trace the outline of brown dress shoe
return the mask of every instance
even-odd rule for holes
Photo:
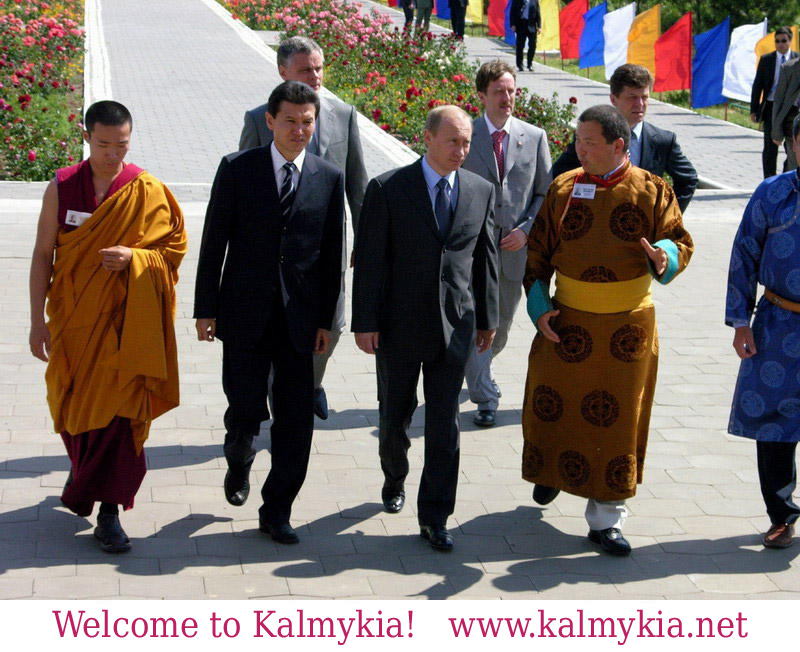
[[[794,525],[782,523],[783,524],[773,524],[766,533],[762,536],[762,540],[764,547],[781,549],[790,547],[793,543],[794,529]]]

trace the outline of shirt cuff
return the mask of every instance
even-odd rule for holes
[[[534,325],[536,325],[540,317],[546,313],[553,310],[553,306],[549,294],[549,288],[541,280],[537,280],[531,285],[527,299],[527,311]]]
[[[679,254],[677,245],[671,240],[667,239],[663,239],[656,242],[653,247],[661,249],[667,253],[667,265],[665,270],[660,276],[656,274],[651,265],[651,272],[656,280],[661,284],[665,285],[672,281],[677,274],[679,269]]]

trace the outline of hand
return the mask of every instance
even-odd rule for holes
[[[508,251],[518,251],[527,245],[528,236],[525,232],[518,228],[515,228],[506,235],[500,242],[500,249]]]
[[[783,144],[783,139],[773,139],[773,141],[772,141],[775,145],[780,146]]]
[[[740,359],[744,359],[749,358],[757,354],[757,351],[752,330],[749,326],[736,327],[733,343],[733,347]]]
[[[198,341],[207,341],[211,342],[215,340],[216,326],[216,318],[201,318],[196,320],[195,328],[196,327]]]
[[[37,359],[48,362],[51,343],[49,330],[44,322],[42,322],[31,326],[29,337],[29,344],[31,352]]]
[[[663,249],[653,247],[646,238],[641,238],[640,242],[650,260],[651,260],[654,268],[658,276],[662,275],[666,269],[668,260],[667,254]]]
[[[547,339],[555,343],[560,343],[560,338],[556,332],[552,330],[549,322],[551,318],[555,318],[560,314],[560,310],[553,310],[545,313],[539,317],[536,324],[538,331]]]
[[[759,122],[758,117],[755,113],[750,113],[750,120],[755,123]]]
[[[321,328],[317,330],[315,341],[314,353],[320,355],[327,353],[330,345],[330,331]]]
[[[478,353],[482,353],[488,350],[491,345],[496,333],[495,328],[490,330],[477,330],[476,337],[476,346]]]
[[[374,354],[379,347],[379,332],[366,332],[362,333],[355,333],[355,340],[359,349],[368,354]]]
[[[98,252],[102,257],[102,267],[107,270],[112,271],[122,271],[128,268],[132,256],[132,252],[130,248],[119,245],[103,249]]]

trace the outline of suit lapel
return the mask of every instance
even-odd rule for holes
[[[409,183],[404,189],[409,202],[410,213],[420,215],[439,240],[443,241],[435,216],[428,191],[422,168],[421,158],[410,166],[410,174]]]
[[[505,159],[505,176],[507,177],[517,160],[518,154],[525,145],[526,134],[520,129],[516,120],[513,117],[509,122],[509,139],[508,148]]]
[[[254,183],[255,192],[261,195],[258,199],[264,203],[260,205],[273,207],[279,205],[279,198],[277,184],[275,176],[271,150],[271,145],[265,145],[265,155],[258,159],[259,165],[255,172],[255,177],[256,183]]]
[[[302,206],[306,200],[312,196],[315,191],[315,185],[314,177],[319,173],[319,168],[313,154],[306,153],[292,206],[287,219],[287,223],[292,220],[299,206]]]
[[[475,194],[471,184],[465,182],[464,177],[459,169],[457,173],[458,181],[458,198],[452,224],[448,238],[457,232],[464,221],[470,214]]]
[[[319,117],[320,123],[318,148],[320,157],[324,158],[326,152],[330,142],[331,133],[335,126],[335,117],[331,106],[328,100],[324,98],[320,98],[320,113]]]
[[[499,184],[499,180],[496,159],[494,153],[492,139],[489,133],[485,118],[481,117],[474,121],[473,147],[483,162],[492,180]]]
[[[638,167],[649,171],[651,165],[653,143],[651,142],[652,138],[652,135],[649,124],[645,121],[642,126],[641,135],[641,150],[640,159]]]

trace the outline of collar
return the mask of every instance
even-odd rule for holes
[[[270,146],[274,173],[277,175],[279,171],[288,161],[279,151],[273,140]],[[297,169],[298,173],[301,173],[306,154],[306,150],[304,148],[297,157],[292,161]]]
[[[423,156],[421,160],[422,162],[422,171],[427,185],[430,190],[434,189],[442,176],[431,167],[427,161],[427,156]],[[454,171],[444,176],[447,179],[451,189],[455,189],[456,172]]]
[[[496,131],[504,130],[507,136],[510,134],[510,128],[511,116],[507,119],[504,125],[499,129],[493,124],[486,113],[484,113],[484,118],[487,125],[490,137]]]
[[[610,187],[615,185],[623,179],[627,174],[631,166],[629,159],[627,158],[618,167],[606,174],[601,176],[591,175],[584,172],[579,178],[584,182],[593,183],[601,187]]]
[[[632,129],[631,127],[631,132],[636,134],[637,139],[641,142],[642,133],[644,121],[642,121],[638,123]]]

